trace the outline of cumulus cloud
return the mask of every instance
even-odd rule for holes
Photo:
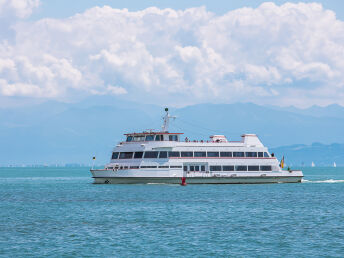
[[[126,94],[127,92],[125,88],[118,86],[107,85],[107,86],[102,88],[98,90],[91,90],[91,93],[95,95],[119,95]]]
[[[0,17],[4,17],[14,16],[20,18],[25,18],[29,16],[30,16],[34,9],[38,7],[41,1],[37,0],[0,0]]]
[[[241,8],[218,16],[210,12],[203,7],[181,10],[150,8],[136,12],[114,9],[108,6],[92,8],[83,13],[64,19],[43,19],[33,22],[20,22],[15,25],[15,43],[4,40],[0,43],[0,94],[7,96],[27,96],[45,98],[64,98],[73,94],[84,95],[121,95],[135,100],[163,104],[187,105],[193,103],[250,101],[254,103],[305,106],[315,104],[344,103],[344,23],[337,19],[334,12],[323,8],[320,4],[290,3],[278,6],[273,3],[265,3],[257,8]],[[13,3],[25,3],[33,8],[38,5],[38,1],[31,0],[23,1],[13,1]],[[15,15],[22,17],[28,16],[31,11],[25,14],[18,11]],[[0,1],[0,15],[5,5]]]

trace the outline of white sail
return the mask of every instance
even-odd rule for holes
[[[311,167],[315,167],[315,165],[313,161],[312,160]]]
[[[334,161],[333,166],[333,167],[337,167],[336,163]]]

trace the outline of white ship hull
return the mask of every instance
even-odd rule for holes
[[[229,174],[197,173],[189,174],[185,175],[186,184],[255,184],[278,183],[300,183],[303,176],[301,171],[284,171],[280,172],[273,172],[265,174],[257,173],[250,173],[252,174],[242,173],[242,175],[234,174]],[[167,176],[161,177],[145,176],[147,177],[132,176],[124,175],[127,173],[120,173],[123,175],[116,175],[117,172],[110,170],[91,170],[95,184],[166,184],[182,184],[182,175],[176,176]],[[203,175],[196,175],[201,174]]]

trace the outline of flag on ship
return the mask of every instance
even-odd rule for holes
[[[283,156],[280,163],[280,167],[283,168],[284,166],[284,156]]]

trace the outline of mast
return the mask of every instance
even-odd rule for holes
[[[164,121],[162,127],[162,132],[168,132],[169,124],[170,117],[171,118],[175,119],[177,117],[173,116],[170,116],[168,112],[168,108],[165,108],[165,112],[166,112],[165,116],[163,118]]]

